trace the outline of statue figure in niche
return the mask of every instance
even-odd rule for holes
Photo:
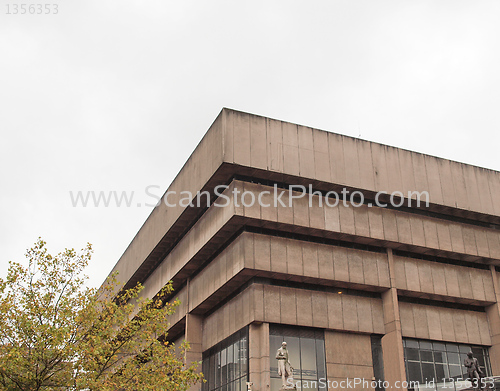
[[[289,356],[287,348],[287,343],[283,342],[281,347],[277,351],[276,358],[278,361],[278,375],[280,375],[282,379],[282,385],[281,389],[291,390],[297,388],[293,383],[293,368],[289,361]]]
[[[481,377],[483,377],[483,373],[478,362],[477,358],[474,358],[472,351],[469,351],[464,361],[465,368],[466,366],[468,379],[472,382],[474,389],[482,389],[483,385],[481,381]]]

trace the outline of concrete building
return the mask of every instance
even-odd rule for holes
[[[425,381],[436,380],[428,389],[443,388],[442,378],[461,378],[465,372],[462,362],[470,348],[489,374],[500,375],[500,201],[500,172],[486,169],[224,108],[168,189],[166,201],[154,209],[113,270],[130,286],[140,280],[145,286],[144,294],[153,297],[167,281],[172,280],[181,305],[171,320],[170,341],[188,340],[192,346],[186,360],[201,360],[207,383],[196,388],[211,391],[244,391],[249,380],[255,391],[277,390],[282,386],[277,374],[276,350],[284,339],[288,344],[295,381],[301,381],[304,389],[321,389],[321,378],[329,379],[332,389],[373,389],[378,387],[339,382],[356,378],[369,381],[383,379],[393,388],[406,388],[396,381],[418,380],[425,389]],[[351,194],[334,206],[327,204],[326,193],[345,189]],[[428,192],[430,204],[417,206],[414,191]],[[375,199],[387,204],[395,191],[394,202],[403,206],[375,206]],[[192,206],[186,206],[186,194],[200,193]],[[309,191],[301,198],[298,186],[289,191],[291,185],[304,185]]]

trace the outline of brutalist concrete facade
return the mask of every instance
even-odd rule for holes
[[[324,330],[326,374],[330,380],[360,377],[370,380],[375,377],[371,337],[380,336],[384,379],[392,383],[406,379],[403,339],[410,338],[417,340],[469,344],[488,348],[493,375],[500,375],[500,311],[499,307],[500,225],[500,172],[485,169],[276,120],[227,109],[223,109],[169,188],[168,206],[163,203],[154,209],[113,270],[130,286],[139,281],[145,285],[144,294],[153,297],[167,281],[172,280],[181,304],[171,321],[169,338],[174,341],[186,338],[192,346],[187,360],[202,360],[203,353],[239,330],[248,327],[248,379],[256,391],[271,390],[271,368],[275,360],[269,345],[270,325],[286,325]],[[381,207],[369,206],[377,192],[391,192],[428,191],[430,206]],[[216,202],[214,191],[217,185],[226,185],[227,206],[182,207],[179,203],[182,192],[207,191]],[[347,200],[334,207],[319,204],[319,193],[343,189],[363,192],[365,205],[353,208]],[[289,185],[310,185],[316,193],[310,206],[308,197],[294,199],[292,208],[273,201],[274,192],[284,192],[282,199],[288,205]],[[258,195],[263,193],[262,202],[247,207],[234,198],[234,188]],[[381,195],[380,200],[387,202],[389,196]]]

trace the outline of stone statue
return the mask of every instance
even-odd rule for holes
[[[467,369],[467,373],[468,379],[472,382],[474,389],[482,388],[481,379],[483,373],[481,369],[477,359],[473,357],[472,351],[469,351],[464,361],[464,365]]]
[[[289,357],[286,342],[283,342],[281,347],[277,351],[276,358],[278,361],[278,375],[280,375],[282,379],[282,389],[293,389],[297,388],[293,384],[293,368],[289,361]]]

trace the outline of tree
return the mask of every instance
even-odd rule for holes
[[[168,325],[167,319],[179,304],[178,299],[170,303],[166,299],[173,291],[171,281],[152,299],[141,298],[140,293],[143,288],[140,284],[131,289],[121,291],[115,274],[99,289],[85,287],[86,276],[82,274],[91,257],[92,249],[90,244],[79,253],[70,248],[52,257],[47,251],[45,242],[39,239],[27,253],[28,267],[10,261],[7,278],[0,280],[0,390],[36,391],[40,390],[95,391],[169,390],[180,391],[201,380],[203,376],[196,372],[197,363],[186,366],[183,360],[184,353],[189,347],[186,342],[177,348],[166,341]]]

